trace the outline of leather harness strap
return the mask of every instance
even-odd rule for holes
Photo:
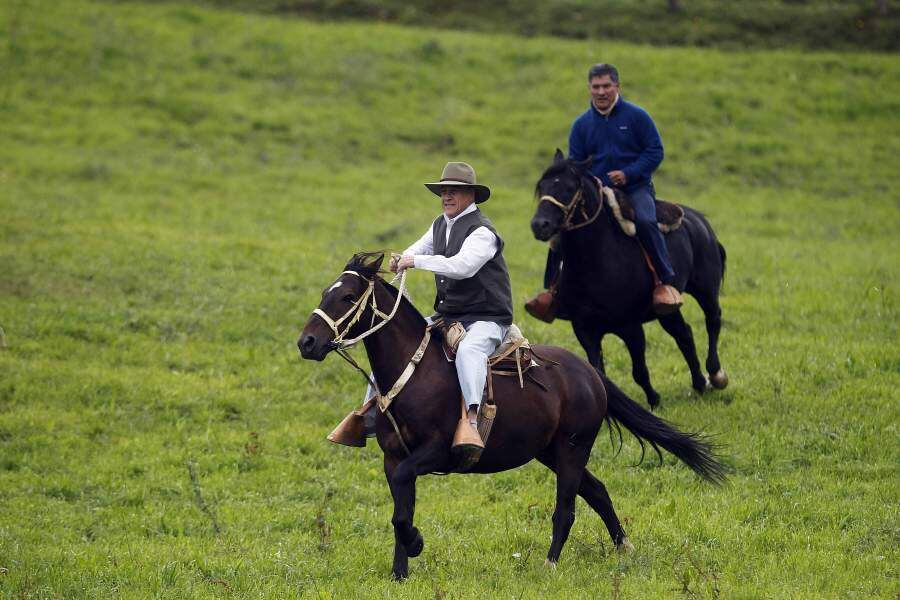
[[[387,394],[383,395],[379,394],[377,397],[379,407],[382,412],[386,412],[395,398],[402,390],[413,374],[417,366],[424,355],[431,337],[431,327],[427,327],[423,338],[406,367]]]
[[[652,261],[648,253],[641,242],[635,238],[638,244],[642,254],[649,269],[651,273],[653,278],[654,286],[655,287],[661,284],[661,281],[652,263]]]

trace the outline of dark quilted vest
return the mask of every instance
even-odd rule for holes
[[[454,279],[441,275],[435,275],[437,293],[434,306],[436,312],[447,318],[464,322],[491,321],[504,325],[511,325],[513,312],[510,280],[507,267],[502,254],[504,243],[490,222],[478,209],[457,219],[451,229],[449,241],[446,240],[446,223],[442,215],[433,222],[433,246],[435,254],[451,257],[458,253],[465,239],[477,228],[484,226],[497,236],[499,248],[494,256],[472,277],[465,279]]]

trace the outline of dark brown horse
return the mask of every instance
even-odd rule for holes
[[[719,389],[727,387],[728,379],[719,362],[718,339],[721,327],[719,294],[725,271],[726,254],[709,223],[700,212],[683,205],[684,215],[682,226],[664,236],[676,276],[673,286],[694,296],[704,313],[708,338],[707,369],[709,380],[702,373],[691,328],[679,311],[663,316],[655,315],[650,304],[654,282],[636,239],[626,236],[608,208],[604,209],[595,178],[590,171],[591,158],[580,162],[565,159],[557,148],[553,163],[542,175],[535,188],[540,201],[530,224],[536,240],[546,241],[556,234],[562,234],[559,249],[550,251],[545,286],[549,286],[561,260],[563,267],[558,282],[558,317],[570,320],[576,337],[585,351],[588,361],[603,374],[602,340],[607,333],[613,333],[624,341],[631,357],[633,378],[644,391],[651,408],[658,405],[660,396],[651,383],[645,357],[644,322],[658,319],[664,330],[674,338],[689,367],[693,389],[702,394],[710,384]]]
[[[592,446],[604,420],[622,425],[658,452],[660,447],[674,454],[702,477],[717,483],[724,480],[724,471],[710,447],[695,434],[684,434],[639,406],[582,359],[559,347],[533,346],[535,352],[546,364],[531,369],[539,385],[528,382],[522,390],[516,377],[494,378],[494,395],[498,411],[488,443],[479,461],[469,472],[490,473],[516,468],[536,458],[557,474],[556,507],[552,517],[553,531],[547,561],[556,564],[574,519],[575,495],[579,495],[601,516],[616,547],[623,551],[631,548],[603,483],[586,469]],[[394,502],[393,525],[396,534],[392,575],[399,580],[408,575],[408,558],[420,555],[425,542],[413,523],[416,478],[427,473],[453,471],[457,464],[450,447],[459,416],[461,393],[453,364],[448,362],[436,337],[427,342],[418,367],[387,410],[398,428],[380,411],[376,419],[377,440],[384,453],[384,469]],[[343,273],[324,292],[319,308],[310,316],[297,342],[303,358],[321,361],[331,351],[348,346],[362,336],[378,390],[391,390],[426,337],[426,322],[416,308],[378,275],[384,254],[358,254],[347,264]]]

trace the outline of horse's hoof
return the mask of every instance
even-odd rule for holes
[[[724,369],[720,369],[717,373],[710,375],[709,380],[713,388],[718,389],[724,389],[728,386],[729,381],[728,377]]]
[[[633,553],[635,549],[631,542],[630,542],[627,537],[622,539],[620,543],[616,545],[616,549],[619,554],[626,555]]]
[[[424,546],[424,541],[422,535],[416,530],[416,535],[412,542],[406,545],[407,557],[414,558],[420,555],[423,550]]]
[[[701,396],[706,392],[712,389],[709,379],[703,376],[702,382],[696,381],[692,382],[692,387],[697,394]]]
[[[550,559],[546,559],[544,563],[544,567],[549,569],[552,570],[556,570],[557,566],[557,562],[555,561],[551,561]]]
[[[660,403],[660,395],[655,392],[651,395],[648,395],[647,400],[651,410],[652,411],[659,407]]]
[[[401,582],[405,581],[408,577],[408,571],[400,572],[396,570],[393,570],[391,576],[394,581]]]

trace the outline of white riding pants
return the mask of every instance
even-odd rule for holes
[[[456,367],[459,383],[467,406],[480,406],[487,375],[487,360],[489,355],[495,351],[502,341],[508,330],[508,326],[502,326],[495,322],[485,321],[476,321],[470,325],[457,350],[456,361]]]
[[[503,326],[495,322],[485,321],[477,321],[470,324],[466,329],[467,333],[459,344],[455,361],[458,380],[467,406],[480,406],[487,375],[487,358],[500,344],[508,331],[508,326]],[[374,397],[375,392],[370,383],[366,390],[363,403]],[[432,319],[427,316],[426,320],[431,325]]]

